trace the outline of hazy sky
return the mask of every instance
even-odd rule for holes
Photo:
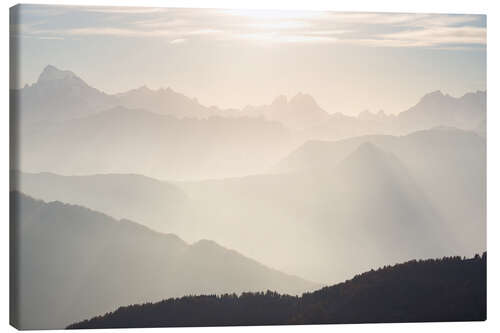
[[[47,64],[73,71],[91,85],[109,93],[121,92],[144,85],[151,88],[168,87],[199,100],[202,104],[239,108],[249,104],[268,104],[279,94],[291,96],[299,92],[310,93],[326,111],[356,114],[365,109],[373,111],[400,112],[416,103],[423,94],[437,89],[458,97],[466,92],[486,89],[486,17],[482,15],[452,15],[269,11],[214,10],[117,7],[90,7],[23,5],[16,16],[12,17],[11,36],[20,43],[19,86],[33,83]]]

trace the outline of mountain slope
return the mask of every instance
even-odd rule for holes
[[[187,179],[216,178],[251,174],[270,167],[287,153],[294,140],[290,132],[279,123],[255,118],[232,118],[212,117],[205,119],[176,118],[141,110],[117,107],[94,115],[69,121],[47,123],[23,134],[19,149],[19,164],[16,169],[28,172],[42,172],[47,171],[63,174],[134,173],[162,179]]]
[[[100,328],[208,326],[249,325],[360,323],[456,321],[486,321],[486,254],[470,259],[463,259],[456,257],[437,260],[413,261],[370,271],[356,276],[351,280],[310,293],[305,294],[299,298],[269,292],[265,293],[246,293],[240,296],[233,295],[215,296],[195,296],[165,300],[159,303],[124,306],[110,313],[71,325],[67,328]]]
[[[291,174],[264,175],[230,179],[195,182],[180,182],[176,184],[190,197],[192,215],[188,223],[183,223],[184,230],[177,230],[182,235],[201,235],[232,247],[236,247],[256,258],[284,270],[316,281],[335,282],[363,271],[374,265],[445,254],[453,248],[453,238],[446,234],[442,221],[433,204],[421,190],[397,157],[371,145],[362,145],[339,165],[312,172],[299,172]],[[275,236],[276,232],[280,235],[278,240]]]
[[[173,231],[180,215],[183,211],[184,206],[189,198],[178,188],[170,183],[134,174],[115,174],[80,176],[64,176],[48,173],[35,174],[15,172],[11,172],[11,188],[48,202],[53,201],[60,201],[71,204],[83,206],[103,213],[118,219],[126,218],[135,221],[140,221],[146,226],[158,231]]]
[[[405,166],[412,177],[433,204],[446,224],[449,231],[461,246],[464,254],[470,254],[484,251],[486,240],[486,140],[473,132],[443,127],[415,132],[401,137],[378,135],[357,137],[338,141],[312,141],[305,144],[279,163],[274,171],[295,173],[310,172],[319,172],[333,168],[358,146],[364,142],[369,142],[397,156]]]
[[[223,248],[211,241],[203,241],[190,245],[174,235],[157,233],[135,223],[125,220],[115,220],[105,215],[81,207],[55,202],[50,203],[34,200],[17,192],[11,192],[11,204],[12,256],[16,258],[13,270],[12,289],[16,297],[13,298],[14,320],[19,328],[28,329],[61,328],[73,322],[114,309],[117,305],[158,300],[169,297],[206,293],[221,293],[271,289],[285,292],[300,293],[318,286],[268,268],[231,250]]]

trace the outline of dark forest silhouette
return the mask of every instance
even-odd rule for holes
[[[289,324],[362,323],[447,321],[480,321],[486,319],[486,254],[469,259],[458,257],[446,257],[442,259],[417,260],[373,270],[357,275],[353,279],[309,293],[305,293],[301,297],[285,295],[270,291],[253,293],[215,295],[189,296],[168,299],[157,303],[151,303],[121,307],[114,312],[68,326],[72,329],[83,328],[165,327],[188,326],[270,325]]]

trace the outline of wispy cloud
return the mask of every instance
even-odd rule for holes
[[[48,36],[42,36],[38,37],[38,39],[43,40],[63,40],[66,38],[62,37]]]
[[[38,6],[30,10],[36,10],[36,18],[41,19],[44,7],[51,11],[52,18],[50,22],[34,22],[11,29],[19,34],[55,38],[63,38],[67,36],[110,36],[131,38],[136,37],[166,37],[171,41],[203,38],[218,41],[255,41],[269,43],[338,43],[374,47],[424,47],[433,48],[478,46],[486,44],[486,28],[482,15],[461,15],[390,13],[355,13],[284,11],[256,11],[201,9],[179,9],[124,7],[71,7],[71,11],[82,13],[88,16],[89,20],[82,20],[63,27],[57,27],[57,17],[68,20],[68,10],[53,11],[53,7]]]
[[[340,13],[331,13],[328,19],[339,24],[343,23],[360,25],[388,25],[404,27],[418,27],[441,26],[446,26],[464,24],[474,22],[478,20],[478,15],[441,14],[400,13],[355,13],[344,12]]]
[[[87,12],[100,13],[124,14],[141,14],[162,13],[166,12],[170,9],[166,8],[161,8],[155,7],[157,8],[145,7],[117,7],[93,6],[88,7],[79,7],[83,10]]]
[[[69,29],[63,32],[63,34],[83,36],[106,36],[129,37],[136,37],[159,36],[167,36],[173,34],[167,30],[153,30],[147,31],[128,28],[107,27],[103,27],[95,28],[89,27],[87,28],[83,28]]]
[[[179,39],[175,39],[170,41],[170,44],[181,44],[186,42],[188,40],[186,39],[181,38]]]
[[[455,44],[486,44],[486,28],[480,27],[462,26],[464,27],[450,27],[440,26],[438,27],[424,28],[416,30],[404,31],[382,35],[381,38],[388,40],[396,40],[416,43],[417,45],[424,46],[429,46]]]

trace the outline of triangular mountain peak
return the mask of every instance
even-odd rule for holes
[[[352,171],[351,172],[359,171],[366,172],[372,172],[376,170],[401,170],[405,168],[394,154],[381,149],[374,144],[368,141],[361,144],[339,164],[339,168]]]
[[[373,156],[380,155],[383,156],[388,155],[388,153],[379,148],[375,145],[372,143],[368,141],[361,143],[355,151],[348,156],[352,156],[360,155]]]

